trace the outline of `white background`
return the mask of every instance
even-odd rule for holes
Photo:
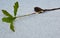
[[[31,13],[34,12],[34,7],[38,6],[39,7],[44,8],[42,9],[51,8],[55,8],[60,7],[60,0],[0,0],[0,38],[60,38],[60,10],[53,11],[49,12],[47,12],[40,14],[33,15],[21,18],[17,18],[14,23],[15,28],[15,32],[12,32],[9,27],[9,24],[4,22],[3,23],[1,19],[3,18],[1,17],[5,17],[4,16],[1,10],[4,9],[8,11],[9,13],[13,15],[13,6],[16,1],[20,2],[19,3],[19,8],[17,13],[17,17],[18,16]]]

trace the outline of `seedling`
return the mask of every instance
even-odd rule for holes
[[[13,22],[14,22],[16,18],[27,16],[32,15],[38,13],[38,14],[43,13],[47,11],[51,11],[60,9],[60,8],[47,9],[43,9],[38,7],[35,7],[34,10],[36,13],[33,13],[20,16],[17,17],[17,15],[16,17],[19,6],[18,2],[16,2],[13,7],[14,7],[14,16],[13,16],[10,14],[8,14],[10,13],[5,10],[2,10],[2,13],[6,16],[2,18],[2,21],[10,24],[10,28],[14,33],[15,31],[14,26]]]

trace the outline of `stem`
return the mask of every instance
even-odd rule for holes
[[[44,9],[40,11],[39,10],[41,8],[37,8],[38,12],[39,11],[38,14],[42,13],[48,11],[50,11],[59,10],[60,8],[56,8],[50,9]],[[28,16],[35,14],[37,13],[30,13],[32,14],[28,14],[16,17],[16,18]],[[36,11],[36,10],[35,9],[35,11]],[[44,12],[42,12],[42,11],[43,11]],[[40,12],[41,13],[39,13],[39,12]]]
[[[16,18],[28,16],[36,14],[37,13],[30,13],[32,14],[28,14],[16,17]]]
[[[59,10],[60,8],[54,8],[52,9],[46,9],[42,11],[50,11]]]

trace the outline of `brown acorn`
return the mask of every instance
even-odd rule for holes
[[[34,11],[39,14],[44,12],[43,9],[42,9],[39,7],[34,7]]]

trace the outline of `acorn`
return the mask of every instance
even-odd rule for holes
[[[39,7],[34,7],[34,11],[39,14],[44,12],[44,10]]]

